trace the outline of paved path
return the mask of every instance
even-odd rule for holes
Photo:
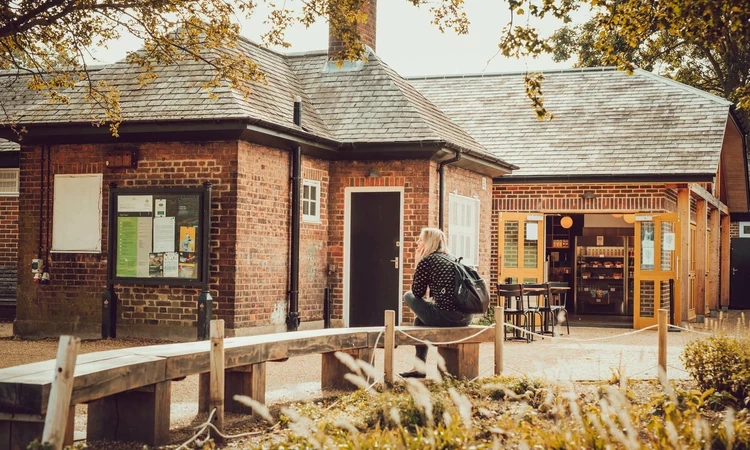
[[[634,333],[630,329],[571,327],[571,334],[552,339],[548,337],[527,344],[521,341],[506,341],[504,349],[505,372],[510,375],[544,376],[549,379],[560,381],[610,379],[618,370],[626,376],[640,379],[657,377],[657,330],[647,330]],[[321,355],[292,358],[285,362],[267,363],[267,403],[302,401],[324,395],[320,388]],[[20,341],[9,339],[12,329],[9,324],[0,324],[0,355],[14,354],[28,360],[17,364],[55,358],[57,340],[31,341]],[[172,428],[182,427],[194,420],[197,413],[198,376],[192,376],[173,384],[172,401]],[[671,379],[688,378],[679,357],[687,342],[706,336],[690,332],[668,333],[668,375]],[[116,340],[112,341],[85,341],[81,352],[101,350],[129,345],[145,345],[147,341]],[[489,343],[480,345],[480,376],[490,376],[494,371],[493,345]],[[400,346],[395,353],[396,372],[408,370],[412,365],[414,350],[413,346]],[[436,350],[431,349],[428,358],[428,378],[437,377]],[[85,406],[79,406],[77,413],[77,430],[85,430]],[[383,370],[383,352],[379,348],[375,353],[375,367]],[[729,320],[729,331],[734,332],[737,312]],[[705,325],[693,327],[698,331],[708,331]],[[5,358],[0,356],[0,367],[7,366],[2,364]]]

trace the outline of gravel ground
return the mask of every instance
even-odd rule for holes
[[[655,330],[635,332],[627,329],[571,327],[571,334],[552,339],[548,336],[529,344],[522,341],[506,341],[504,348],[504,365],[506,373],[545,377],[551,380],[566,381],[584,381],[610,379],[616,371],[635,379],[657,378],[657,334]],[[285,362],[267,363],[267,405],[275,405],[330,396],[337,393],[320,391],[321,355],[311,355],[291,359]],[[194,426],[205,420],[205,415],[198,415],[198,376],[189,376],[185,380],[172,383],[171,429],[173,442],[179,443],[191,435],[188,426]],[[57,340],[24,341],[12,336],[12,324],[0,322],[0,368],[55,358]],[[703,335],[686,331],[668,334],[668,376],[672,379],[684,379],[688,377],[678,357],[686,343]],[[82,341],[81,353],[161,343],[161,341],[138,339]],[[480,345],[480,377],[493,374],[493,345],[489,343]],[[407,370],[411,367],[414,351],[412,346],[400,346],[395,353],[396,372]],[[86,405],[79,405],[76,410],[76,438],[84,437],[86,420]],[[428,378],[437,377],[435,350],[431,350],[428,357]],[[715,328],[715,320],[707,324],[690,327],[701,333]],[[383,351],[375,350],[375,368],[383,368]],[[734,312],[726,322],[733,333],[739,313]],[[105,448],[130,449],[142,449],[142,446],[118,445]],[[243,417],[228,414],[225,422],[244,421]]]

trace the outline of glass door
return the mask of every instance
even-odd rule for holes
[[[498,283],[538,283],[544,281],[544,238],[545,234],[544,225],[544,218],[543,214],[515,213],[499,212],[498,235]]]
[[[680,235],[676,213],[665,213],[657,215],[636,215],[635,234],[634,289],[634,328],[640,329],[658,323],[657,311],[662,308],[668,309],[670,305],[670,289],[669,280],[674,280],[674,290],[677,284],[676,276],[677,272],[678,250]],[[680,311],[679,307],[676,303],[678,296],[673,292],[675,300],[675,311]]]

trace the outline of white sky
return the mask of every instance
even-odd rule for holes
[[[377,33],[376,52],[379,57],[403,76],[437,74],[514,72],[530,70],[536,71],[571,67],[573,61],[554,63],[549,55],[536,59],[508,59],[496,54],[502,30],[509,18],[507,4],[501,0],[466,0],[465,9],[471,23],[468,35],[459,36],[450,30],[443,34],[431,22],[432,17],[427,4],[417,8],[405,0],[378,0]],[[290,49],[275,49],[291,52],[327,49],[327,24],[322,18],[310,28],[297,24],[287,32],[287,41],[292,45]],[[269,28],[264,23],[268,10],[262,0],[250,21],[242,20],[242,35],[256,42],[260,42],[262,34]],[[139,41],[131,37],[125,37],[109,45],[109,49],[95,52],[101,63],[114,62],[124,57],[126,52],[139,48]],[[561,25],[558,20],[535,24],[544,35],[548,35]],[[287,8],[299,7],[300,0],[286,0]],[[589,14],[581,11],[578,16],[582,22]],[[516,24],[526,21],[526,17],[516,16]]]

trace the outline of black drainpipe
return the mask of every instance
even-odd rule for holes
[[[292,191],[291,202],[291,225],[290,276],[289,309],[286,322],[288,331],[297,331],[300,322],[298,306],[299,290],[299,257],[300,235],[300,221],[301,169],[301,148],[298,144],[292,151],[291,164],[291,187]],[[294,124],[301,127],[301,100],[298,96],[294,103]]]
[[[442,161],[439,165],[438,171],[439,175],[439,202],[438,207],[439,225],[439,229],[443,230],[444,228],[443,206],[445,193],[444,194],[445,186],[445,179],[444,166],[458,162],[461,158],[461,153],[456,150],[455,157],[448,160]]]

